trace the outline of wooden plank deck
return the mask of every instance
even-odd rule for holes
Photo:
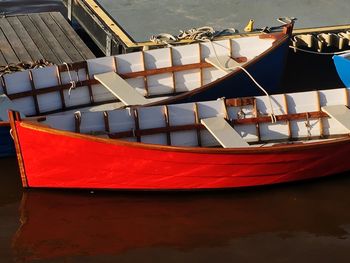
[[[19,15],[3,17],[0,18],[0,66],[4,66],[8,64],[33,61],[44,59],[55,64],[61,64],[64,62],[77,62],[96,57],[94,55],[70,26],[60,12],[47,12],[40,13]]]

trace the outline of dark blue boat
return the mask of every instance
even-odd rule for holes
[[[10,135],[10,127],[8,126],[0,126],[0,157],[4,157],[13,156],[15,155],[15,150],[13,141]]]

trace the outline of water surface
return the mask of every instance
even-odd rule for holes
[[[349,24],[350,5],[348,0],[320,0],[316,1],[304,0],[267,0],[263,1],[249,0],[218,0],[214,1],[210,0],[132,0],[96,0],[118,23],[122,25],[133,38],[138,41],[144,41],[149,39],[151,35],[155,34],[164,33],[179,34],[179,30],[184,30],[194,27],[211,26],[216,29],[235,28],[241,31],[250,19],[254,19],[258,28],[275,25],[280,25],[275,19],[279,17],[294,17],[299,18],[295,26],[301,28],[345,24]]]

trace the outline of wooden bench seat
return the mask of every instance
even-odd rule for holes
[[[343,105],[332,105],[328,106],[325,106],[321,108],[322,110],[323,111],[327,113],[327,114],[338,122],[344,127],[348,130],[350,131],[350,110],[347,106]]]
[[[201,122],[206,128],[217,140],[224,148],[250,147],[249,146],[249,144],[245,141],[243,139],[229,124],[224,118],[220,117],[213,117],[209,118],[201,119]]]
[[[218,69],[223,71],[226,73],[231,71],[234,70],[233,67],[236,67],[241,65],[243,63],[240,63],[228,56],[218,56],[217,58],[215,57],[211,57],[205,58],[205,60],[208,64],[209,63]],[[219,63],[218,61],[219,59]]]
[[[118,74],[114,72],[106,72],[108,73],[97,74],[93,77],[97,80],[108,90],[121,101],[124,105],[128,106],[135,105],[144,105],[150,102],[139,93],[122,78]]]

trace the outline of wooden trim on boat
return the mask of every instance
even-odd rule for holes
[[[64,92],[63,89],[59,89],[59,92],[61,101],[62,109],[64,110],[66,109],[66,105],[64,96]],[[59,67],[56,67],[56,74],[59,86],[60,85],[62,85],[62,80],[61,75],[59,69]]]
[[[164,105],[163,108],[165,123],[167,131],[166,133],[167,139],[167,145],[171,145],[171,140],[170,127],[171,129],[169,118],[169,113],[168,106],[166,105]]]
[[[306,114],[307,114],[309,119],[310,118],[316,119],[319,118],[328,117],[328,116],[325,112],[321,111],[314,111],[316,112],[311,112],[299,113],[291,114],[275,115],[276,119],[276,121],[284,121],[301,120],[305,119]],[[247,124],[266,123],[271,122],[271,116],[265,115],[267,116],[260,116],[256,118],[254,118],[236,119],[232,121],[234,125],[243,124]]]
[[[319,119],[320,135],[321,137],[324,136],[324,128],[323,121],[322,117],[320,118]],[[317,101],[317,105],[318,111],[322,112],[320,111],[323,111],[321,109],[320,94],[318,90],[316,91]]]
[[[123,79],[142,77],[166,73],[174,73],[180,71],[184,71],[197,68],[204,67],[202,68],[212,67],[212,65],[203,61],[202,63],[197,63],[178,66],[168,67],[155,69],[121,74],[119,74]],[[63,84],[62,83],[58,85],[40,89],[33,89],[29,91],[20,92],[6,95],[12,100],[32,96],[34,97],[38,95],[69,89],[71,87],[71,83]],[[92,89],[90,93],[91,85],[101,84],[98,80],[88,78],[88,79],[80,81],[76,83],[76,88],[87,86],[89,87],[89,93],[92,98]],[[62,69],[67,68],[60,66],[58,68],[62,73]],[[86,76],[89,76],[88,71]],[[4,84],[5,89],[4,90],[5,92],[6,88]],[[79,67],[75,67],[76,69]]]
[[[110,131],[109,118],[108,111],[104,111],[103,114],[104,118],[105,130],[107,133],[110,133]]]
[[[284,106],[286,115],[287,114],[289,114],[289,106],[286,94],[283,94]],[[288,136],[291,140],[292,136],[292,129],[290,120],[287,120],[288,130]],[[320,108],[319,111],[321,110]]]
[[[76,112],[75,114],[74,112],[74,117],[75,131],[76,133],[80,133],[81,116],[80,112]]]
[[[137,142],[141,142],[141,137],[139,133],[140,129],[139,121],[139,117],[138,113],[137,108],[132,109],[131,107],[130,112],[131,110],[134,117],[135,129],[131,132],[135,135],[132,136],[135,136],[137,140]]]
[[[0,127],[10,127],[10,123],[5,121],[0,121]]]
[[[21,176],[22,186],[26,188],[29,187],[27,177],[26,178],[25,165],[23,159],[22,152],[16,126],[16,122],[20,122],[21,120],[20,114],[19,112],[9,111],[9,119],[11,127],[10,133],[13,138],[16,150],[16,154],[18,162],[20,174]]]
[[[340,146],[344,144],[350,144],[350,136],[346,134],[340,136],[335,140],[327,140],[304,144],[278,145],[271,147],[263,147],[255,148],[257,147],[238,148],[220,148],[198,147],[186,147],[172,146],[134,142],[101,138],[95,136],[82,134],[45,127],[42,126],[36,123],[25,121],[21,121],[19,125],[24,128],[60,136],[64,136],[93,142],[97,142],[114,145],[144,149],[163,151],[181,152],[203,154],[236,154],[240,153],[249,154],[260,154],[284,152],[290,152],[304,150],[321,148],[331,144],[335,144]]]
[[[201,126],[202,124],[200,123],[198,109],[198,104],[196,103],[194,103],[194,107],[193,111],[194,109],[195,123],[195,127],[197,135],[197,142],[199,147],[201,147],[202,146],[201,133],[200,131],[202,126]]]
[[[194,124],[181,125],[173,126],[166,125],[166,127],[153,128],[145,129],[138,129],[135,131],[127,131],[110,134],[110,138],[114,138],[116,139],[135,136],[138,137],[148,135],[152,135],[162,133],[167,133],[181,131],[196,130],[198,134],[199,132],[206,128],[196,120]],[[311,119],[315,119],[319,118],[328,117],[328,115],[324,112],[321,111],[317,112],[309,112],[293,114],[276,115],[277,121],[285,121],[289,122],[293,120],[304,120],[308,118]],[[257,117],[242,119],[228,120],[228,122],[234,126],[236,125],[249,124],[253,124],[257,125],[261,123],[271,123],[271,117],[267,116],[259,117]],[[259,137],[259,141],[261,141],[260,134]],[[196,117],[196,109],[194,111]],[[289,139],[293,139],[291,135]],[[194,105],[194,109],[197,107]],[[201,143],[199,139],[198,143]]]
[[[36,115],[39,115],[40,114],[40,110],[37,96],[38,94],[36,93],[37,89],[36,91],[34,82],[33,78],[33,75],[31,70],[29,70],[29,75],[31,87],[32,93],[33,95],[32,96],[34,100],[34,104],[36,112]]]
[[[246,97],[242,98],[235,98],[225,99],[225,103],[227,107],[235,107],[251,105],[256,105],[256,98],[254,97]]]
[[[259,113],[257,105],[257,102],[255,98],[254,97],[253,106],[254,111],[254,115],[257,119],[259,117]],[[258,123],[255,124],[256,128],[257,136],[258,137],[258,141],[261,141],[261,137],[260,124]]]
[[[173,71],[171,72],[170,72],[172,77],[173,93],[176,94],[176,87],[175,72]],[[169,48],[170,56],[170,63],[172,64],[169,66],[173,68],[174,66],[173,55],[173,51],[172,47]]]
[[[147,76],[149,75],[144,75],[143,78],[144,83],[144,87],[146,92],[145,96],[148,96],[149,95],[148,82]],[[146,67],[145,58],[144,51],[141,51],[141,56],[142,60],[141,63],[143,67],[143,72],[146,72],[147,71]],[[120,77],[124,78],[123,76]]]

